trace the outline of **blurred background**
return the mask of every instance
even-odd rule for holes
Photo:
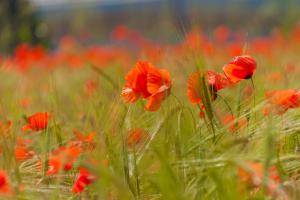
[[[194,27],[199,27],[209,34],[216,27],[220,25],[225,25],[234,30],[246,32],[250,36],[260,34],[267,34],[275,28],[279,28],[284,31],[288,31],[297,24],[300,18],[300,0],[0,0],[0,49],[2,54],[13,51],[16,45],[20,43],[42,44],[49,48],[55,48],[59,40],[64,36],[69,35],[87,43],[105,43],[109,42],[110,33],[118,25],[124,25],[156,41],[176,42],[178,38],[182,38],[186,33]]]

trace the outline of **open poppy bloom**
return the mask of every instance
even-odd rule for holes
[[[83,192],[86,186],[89,185],[95,181],[96,177],[90,173],[87,169],[83,168],[80,168],[79,171],[79,175],[76,180],[73,186],[72,192],[73,191],[75,193],[79,193]]]
[[[287,90],[278,90],[266,92],[265,96],[266,96],[267,103],[264,108],[264,115],[275,114],[280,115],[285,113],[288,109],[292,109],[300,107],[300,91],[298,90],[293,89],[289,89]]]
[[[209,89],[210,94],[212,98],[212,100],[215,100],[217,96],[217,92],[222,89],[226,88],[232,84],[223,74],[219,74],[213,71],[207,71],[205,77],[207,81]],[[190,75],[187,82],[187,87],[188,87],[187,92],[187,96],[188,96],[190,101],[195,104],[198,103],[202,104],[201,95],[200,95],[202,87],[203,87],[201,81],[201,72],[195,72]]]
[[[147,76],[149,69],[153,67],[151,63],[139,61],[132,70],[129,71],[125,77],[126,83],[122,91],[122,96],[125,101],[128,102],[132,103],[139,99],[142,95],[143,98],[147,98],[151,95],[150,94],[147,89]]]
[[[132,103],[136,101],[140,98],[148,99],[148,101],[145,107],[145,110],[150,111],[155,111],[159,109],[162,102],[170,93],[171,85],[172,85],[169,72],[165,70],[159,69],[152,65],[151,63],[142,61],[138,61],[135,67],[126,75],[125,80],[127,81],[122,91],[122,96],[125,101]]]
[[[169,72],[166,70],[154,68],[151,68],[148,73],[147,76],[147,89],[151,95],[148,98],[148,102],[145,107],[146,110],[151,111],[155,111],[159,109],[161,104],[164,99],[170,95],[171,85],[171,81]]]
[[[49,165],[48,170],[46,174],[49,176],[50,175],[56,174],[62,169],[66,171],[72,169],[74,161],[75,163],[76,161],[79,156],[81,152],[80,148],[75,146],[70,146],[72,147],[61,147],[53,152],[49,159],[48,164]]]
[[[240,81],[241,80],[248,79],[252,78],[253,75],[256,70],[256,66],[257,66],[256,62],[251,56],[245,55],[241,55],[243,56],[238,56],[234,57],[233,61],[232,61],[224,66],[223,69],[224,73],[229,80],[234,83],[236,83]]]
[[[255,191],[257,191],[262,187],[264,174],[264,165],[261,163],[252,161],[248,161],[246,165],[243,167],[239,167],[238,170],[238,175],[240,180],[245,183],[251,188]],[[267,183],[267,190],[268,194],[274,197],[278,197],[280,195],[284,195],[282,190],[280,188],[281,180],[276,166],[274,165],[268,169],[268,175],[266,185]]]
[[[6,172],[2,170],[0,170],[0,194],[2,195],[6,195],[4,196],[10,195],[12,194],[12,190],[10,184],[9,184]]]
[[[48,125],[48,120],[50,116],[50,113],[46,112],[40,112],[28,117],[28,124],[22,127],[22,130],[25,131],[27,130],[38,131],[46,129]]]

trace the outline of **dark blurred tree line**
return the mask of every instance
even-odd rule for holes
[[[40,29],[41,23],[38,18],[36,13],[28,0],[0,0],[0,49],[2,53],[6,53],[10,52],[20,43],[24,42],[33,44],[45,42],[45,35]]]

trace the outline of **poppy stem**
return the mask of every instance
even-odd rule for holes
[[[254,108],[253,106],[254,110],[254,118],[256,122],[256,111],[255,113],[256,101],[255,90],[255,86],[253,78],[251,76],[251,82],[253,90],[253,100]]]
[[[130,172],[130,170],[131,172],[129,163],[130,165],[128,150],[126,141],[126,137],[124,135],[124,131],[123,133],[122,129],[128,116],[130,112],[130,108],[131,107],[127,108],[125,112],[124,117],[122,117],[122,123],[119,124],[119,127],[121,131],[122,150],[122,155],[123,169],[125,182],[126,182],[130,191],[134,198],[135,196],[136,198],[136,192],[133,184],[131,181]],[[107,142],[108,140],[108,139],[107,135],[106,138]],[[109,145],[110,146],[111,144],[108,143]],[[111,152],[112,154],[114,153],[112,152]],[[110,148],[112,147],[108,147]]]
[[[137,200],[140,199],[140,191],[139,176],[137,164],[137,159],[136,159],[137,157],[136,152],[137,154],[135,147],[134,148],[133,152],[134,166],[134,173],[136,181],[136,191],[137,189],[136,194],[136,198]]]
[[[44,158],[43,165],[44,163],[43,171],[43,175],[45,178],[48,168],[48,160],[50,145],[50,134],[48,128],[43,132],[46,134],[43,134],[45,138],[45,146],[46,144],[45,149]]]
[[[241,99],[242,87],[240,83],[239,85],[239,93],[238,98],[237,102],[238,100],[237,105],[237,112],[236,117],[238,118],[240,116],[241,104]]]

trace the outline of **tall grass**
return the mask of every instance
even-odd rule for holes
[[[298,66],[299,59],[296,52],[278,50],[282,57],[274,57],[270,60],[258,53],[252,54],[258,60],[258,70],[253,78],[253,82],[246,80],[239,85],[219,92],[216,101],[212,101],[205,77],[201,76],[202,88],[199,92],[204,104],[206,115],[204,119],[199,118],[199,107],[190,103],[186,95],[186,82],[188,75],[196,70],[214,69],[221,71],[221,63],[225,63],[231,58],[217,54],[218,59],[207,56],[198,51],[190,53],[180,58],[168,53],[159,64],[171,72],[173,82],[172,93],[162,104],[161,108],[155,112],[145,112],[144,107],[145,102],[141,100],[133,104],[125,104],[120,95],[125,75],[129,69],[119,64],[112,64],[105,68],[91,67],[90,63],[84,63],[84,67],[76,69],[62,67],[54,70],[34,68],[23,74],[12,70],[0,72],[1,83],[0,116],[2,123],[12,119],[13,125],[9,130],[3,129],[1,124],[0,137],[1,148],[0,167],[7,172],[14,191],[12,196],[2,198],[21,199],[84,199],[153,200],[160,199],[164,200],[237,199],[263,199],[282,198],[282,196],[272,197],[268,194],[268,184],[271,182],[268,169],[273,165],[277,166],[282,181],[278,189],[291,199],[299,199],[298,183],[300,166],[299,157],[300,109],[293,109],[280,116],[263,116],[262,110],[265,103],[263,91],[271,89],[299,88],[299,66],[292,74],[283,74],[281,81],[273,82],[266,77],[274,71],[282,71],[286,60],[293,60]],[[63,171],[51,176],[46,176],[48,158],[52,151],[65,144],[73,138],[72,130],[79,130],[86,134],[92,131],[97,132],[94,141],[96,145],[94,150],[82,153],[71,171]],[[247,161],[254,161],[264,164],[262,187],[258,190],[248,187],[238,174],[238,168],[248,169]],[[47,129],[39,132],[22,132],[21,128],[26,122],[23,117],[39,111],[50,111],[52,115]],[[74,194],[71,189],[78,174],[77,166],[85,166],[98,178],[80,194]],[[21,161],[15,160],[14,151],[17,137],[32,140],[27,149],[35,151],[34,157]],[[141,141],[134,148],[127,146],[128,131],[139,127],[145,131]],[[86,80],[92,79],[98,83],[97,89],[90,95],[86,95],[84,88]],[[237,116],[233,123],[234,131],[230,129],[231,124],[223,124],[223,117],[229,114]],[[245,97],[243,90],[254,85],[255,89],[250,97]],[[247,118],[247,126],[237,129],[239,119]],[[19,103],[24,98],[30,98],[30,105],[25,107]],[[38,160],[42,160],[42,171],[38,166]]]

